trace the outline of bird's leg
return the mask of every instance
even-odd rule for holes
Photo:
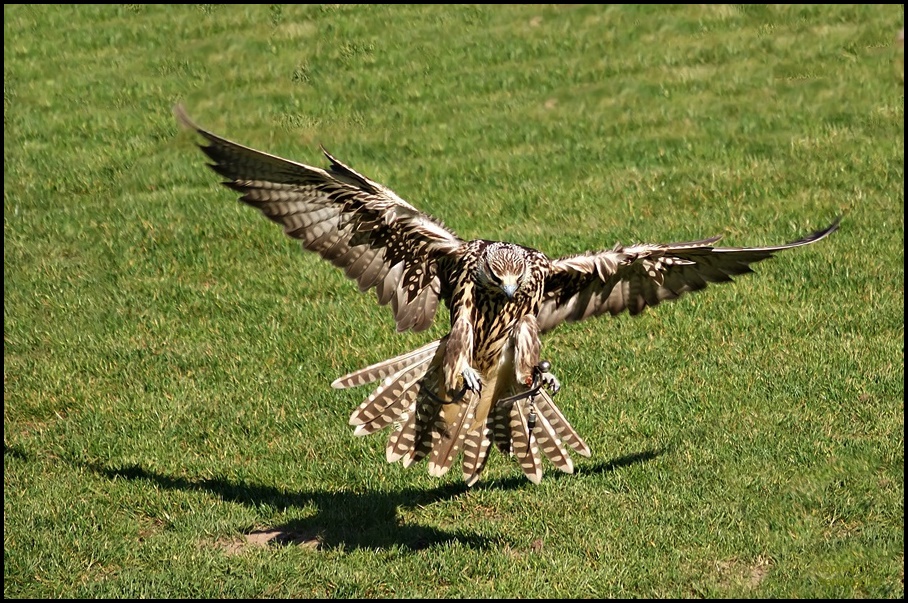
[[[561,386],[560,382],[550,370],[551,366],[550,361],[543,360],[533,368],[533,384],[538,384],[539,387],[545,387],[549,389],[553,395],[559,391]]]
[[[453,393],[451,389],[448,390],[449,399],[443,399],[438,396],[429,389],[424,391],[437,402],[441,404],[448,404],[457,403],[461,401],[469,390],[480,394],[482,385],[478,372],[468,366],[463,371],[462,375],[464,380],[464,384],[462,388]]]
[[[548,361],[543,360],[537,365],[533,367],[533,376],[526,379],[525,384],[528,389],[527,391],[503,398],[499,399],[497,403],[510,403],[525,399],[529,399],[528,406],[529,416],[532,420],[534,426],[536,420],[535,403],[535,398],[539,392],[543,387],[547,387],[554,395],[560,388],[560,383],[550,371],[551,366]]]
[[[554,394],[559,391],[561,386],[559,381],[550,370],[551,366],[550,362],[546,360],[541,360],[539,364],[534,366],[532,370],[532,376],[527,378],[525,381],[526,386],[530,388],[534,392],[543,387],[547,388]]]
[[[519,319],[515,325],[512,337],[514,345],[514,364],[517,381],[531,389],[537,389],[539,384],[537,377],[543,371],[539,370],[539,359],[540,345],[538,324],[534,315],[526,315]]]
[[[481,389],[480,375],[470,364],[473,354],[473,328],[467,313],[462,310],[458,319],[454,321],[451,331],[447,337],[444,362],[444,384],[450,394],[455,391],[454,398],[458,399],[463,398],[467,390],[478,393]],[[462,381],[462,390],[459,387]]]
[[[439,397],[430,390],[426,390],[426,393],[437,402],[443,404],[448,404],[460,402],[469,390],[478,394],[481,393],[482,384],[479,373],[468,365],[462,370],[463,386],[458,390],[448,387],[448,393],[449,399],[446,400]]]

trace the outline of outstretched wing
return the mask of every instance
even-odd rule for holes
[[[675,244],[644,244],[627,247],[616,246],[611,250],[564,257],[552,261],[538,318],[539,330],[545,333],[565,321],[579,321],[608,312],[614,316],[626,310],[633,315],[667,300],[674,300],[685,293],[704,289],[708,283],[730,282],[733,276],[751,272],[750,264],[770,258],[776,252],[813,243],[827,236],[838,228],[840,217],[829,226],[793,242],[780,246],[726,248],[713,246],[720,237]]]
[[[209,167],[227,179],[223,184],[241,193],[241,201],[259,209],[268,218],[282,225],[286,234],[301,241],[303,246],[339,267],[365,291],[374,287],[380,304],[391,304],[398,331],[426,329],[432,322],[443,290],[440,279],[438,257],[459,252],[462,241],[440,222],[413,207],[387,188],[354,171],[322,149],[331,164],[327,171],[258,151],[222,138],[195,125],[180,105],[173,110],[180,121],[206,139],[207,143],[198,145],[213,162]]]

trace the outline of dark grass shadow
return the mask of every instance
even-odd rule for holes
[[[430,527],[407,524],[400,520],[397,509],[427,505],[437,501],[455,498],[465,493],[468,488],[460,484],[450,484],[427,490],[412,488],[393,492],[371,491],[360,492],[284,491],[278,488],[223,478],[189,478],[169,476],[134,465],[115,468],[87,464],[88,468],[110,478],[148,481],[161,488],[172,490],[209,492],[225,501],[256,507],[266,505],[282,511],[292,507],[302,508],[314,506],[319,510],[314,516],[273,527],[273,544],[296,544],[317,542],[320,549],[384,549],[399,547],[413,551],[455,542],[473,549],[485,549],[498,543],[486,537],[463,531],[448,531]]]
[[[198,478],[167,475],[138,465],[111,466],[93,462],[71,461],[109,479],[144,481],[165,490],[206,492],[225,501],[255,507],[267,506],[282,511],[292,508],[316,507],[317,511],[313,516],[268,529],[270,545],[301,545],[322,549],[368,549],[379,550],[398,547],[412,552],[454,542],[472,549],[486,549],[504,544],[501,540],[462,530],[448,530],[405,523],[400,518],[398,510],[428,505],[438,501],[455,499],[471,490],[463,483],[451,483],[428,489],[410,488],[391,492],[372,490],[358,492],[310,491],[289,492],[280,488],[222,477]],[[661,449],[627,455],[602,463],[578,466],[574,476],[555,471],[547,472],[546,480],[578,479],[585,475],[606,474],[619,468],[652,460],[666,451]],[[520,474],[512,477],[478,482],[472,489],[498,489],[513,490],[536,487]],[[4,446],[4,457],[27,461],[38,460],[35,456],[17,446]]]
[[[10,446],[4,443],[4,459],[9,458],[18,460],[25,461],[29,460],[29,456],[21,447],[16,445]]]

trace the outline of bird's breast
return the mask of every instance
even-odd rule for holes
[[[474,367],[482,373],[497,367],[501,358],[502,352],[509,340],[516,323],[531,310],[531,306],[524,300],[517,298],[511,301],[506,301],[501,295],[499,300],[492,296],[478,296],[473,322],[474,336]]]

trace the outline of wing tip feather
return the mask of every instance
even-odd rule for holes
[[[200,128],[196,125],[188,115],[182,103],[175,103],[172,110],[179,124],[186,129],[197,130]]]

